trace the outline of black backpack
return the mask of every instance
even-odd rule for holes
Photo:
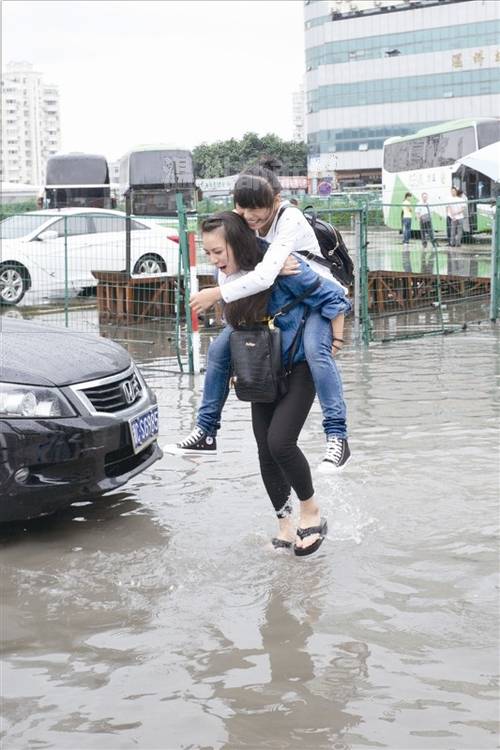
[[[347,287],[352,284],[354,277],[354,267],[347,248],[339,230],[329,223],[318,218],[313,206],[307,206],[303,211],[304,216],[314,231],[317,240],[323,257],[307,251],[296,251],[301,255],[322,265],[328,267],[333,277],[343,285]],[[289,206],[285,206],[280,209],[278,220],[283,212]]]

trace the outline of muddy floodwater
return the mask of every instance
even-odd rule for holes
[[[341,362],[348,405],[353,460],[338,478],[315,475],[316,490],[331,529],[319,553],[303,560],[268,548],[275,522],[261,483],[247,405],[229,397],[216,458],[166,456],[122,490],[96,502],[78,504],[52,518],[2,529],[2,749],[57,748],[61,750],[234,750],[338,750],[380,748],[395,750],[488,750],[498,747],[498,503],[500,331],[488,325],[457,334],[343,351]],[[173,361],[154,354],[147,344],[131,341],[129,347],[156,390],[161,407],[162,443],[185,435],[192,427],[202,377],[176,374]],[[315,467],[322,456],[321,412],[315,403],[300,442]]]

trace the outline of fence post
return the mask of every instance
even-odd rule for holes
[[[497,197],[495,213],[493,218],[491,250],[491,270],[490,293],[490,320],[495,321],[497,320],[500,303],[500,197]]]
[[[192,366],[190,366],[190,372],[196,374],[200,373],[200,339],[198,314],[193,310],[191,310],[192,344]],[[197,272],[196,243],[196,234],[193,232],[189,232],[188,235],[190,278],[190,294],[194,294],[198,292],[199,288]]]
[[[368,216],[367,207],[365,203],[356,213],[356,219],[359,224],[359,243],[358,247],[359,259],[359,296],[360,300],[359,307],[359,312],[361,320],[362,340],[365,345],[368,345],[372,339],[372,334],[371,321],[369,313],[368,286],[368,267],[367,252],[368,242],[367,238]]]
[[[188,352],[188,362],[189,372],[193,373],[192,325],[191,313],[189,305],[190,291],[189,256],[187,230],[187,224],[185,208],[182,193],[176,192],[176,206],[178,215],[179,233],[180,256],[183,272],[182,276],[184,284],[184,310],[186,322],[186,328]],[[177,318],[180,311],[179,304],[176,313]],[[179,332],[179,320],[177,320],[177,329]],[[178,347],[179,334],[177,337],[177,345]],[[180,360],[178,352],[178,360]]]
[[[125,211],[126,215],[125,220],[125,268],[127,277],[130,278],[131,268],[131,224],[132,202],[132,194],[133,188],[129,188],[125,197]]]
[[[361,340],[360,326],[361,320],[361,281],[360,277],[361,255],[361,224],[360,213],[357,212],[354,217],[354,326],[353,333],[356,344],[359,344]]]
[[[64,215],[64,311],[65,327],[69,327],[69,312],[68,305],[69,301],[68,288],[68,279],[69,275],[68,270],[68,229],[67,225],[68,217]]]

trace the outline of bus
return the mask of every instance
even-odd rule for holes
[[[488,176],[461,163],[461,159],[476,151],[500,140],[500,118],[482,118],[450,121],[420,130],[413,135],[388,138],[383,145],[382,200],[384,208],[384,220],[387,226],[397,229],[401,228],[401,206],[405,193],[409,192],[415,197],[415,203],[419,204],[423,191],[428,194],[428,202],[432,207],[433,228],[438,231],[446,229],[446,205],[449,201],[452,186],[462,189],[469,202],[469,223],[471,232],[482,231],[488,228],[488,223],[477,210],[477,201],[495,198],[499,185]],[[419,229],[415,218],[411,229]]]
[[[141,146],[131,150],[120,159],[119,172],[120,193],[130,199],[130,212],[137,216],[173,216],[177,214],[176,193],[180,192],[183,196],[184,205],[187,212],[195,212],[197,205],[197,189],[195,182],[193,160],[191,152],[185,149],[172,148],[161,145]]]
[[[107,209],[116,207],[116,201],[111,194],[108,163],[105,157],[101,155],[73,152],[65,154],[57,154],[49,156],[47,163],[43,203],[45,208],[61,208],[74,207],[103,208]]]

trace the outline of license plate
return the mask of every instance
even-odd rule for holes
[[[155,440],[158,435],[159,421],[158,406],[153,406],[145,412],[129,420],[130,429],[134,453],[138,453],[148,445]]]

